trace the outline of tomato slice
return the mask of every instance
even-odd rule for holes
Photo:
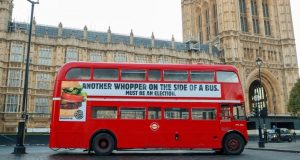
[[[61,97],[63,101],[64,100],[65,100],[69,102],[83,102],[84,100],[84,96],[78,95],[74,95],[66,93],[62,93]]]

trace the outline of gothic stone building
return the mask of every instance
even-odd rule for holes
[[[262,98],[259,106],[268,107],[269,114],[287,115],[287,103],[289,92],[298,77],[295,44],[289,0],[182,0],[183,42],[175,42],[173,37],[168,41],[155,39],[154,34],[147,38],[134,36],[133,31],[127,36],[112,33],[110,29],[106,32],[89,31],[86,26],[81,30],[64,28],[61,22],[57,27],[40,25],[33,21],[33,29],[30,61],[29,94],[28,106],[29,118],[28,129],[42,129],[49,128],[54,78],[58,68],[66,62],[73,61],[114,62],[147,63],[222,64],[232,64],[238,67],[240,74],[246,98],[246,109],[249,114],[253,105],[253,98],[254,94],[260,94]],[[14,132],[20,119],[25,68],[25,62],[29,25],[12,21],[13,0],[0,0],[0,132]],[[254,61],[259,57],[263,60],[262,71],[262,87],[258,87],[258,70]]]

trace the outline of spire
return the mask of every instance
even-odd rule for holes
[[[34,16],[33,18],[32,22],[33,20],[33,25],[36,25],[36,21]]]
[[[155,46],[155,37],[153,32],[152,31],[151,40],[151,47],[154,48]]]
[[[12,19],[13,3],[13,1],[11,0],[1,0],[0,3],[0,31],[5,31],[6,33],[9,26]]]
[[[32,24],[32,33],[34,36],[36,29],[36,22],[35,17],[33,17]]]
[[[130,45],[133,45],[134,41],[134,37],[133,30],[131,28],[130,37]]]
[[[95,35],[95,42],[99,42],[99,38],[98,35]]]
[[[108,33],[107,36],[107,41],[108,43],[112,43],[112,36],[110,26],[109,27],[109,28],[107,32]]]
[[[58,30],[58,37],[62,37],[63,27],[62,23],[60,22],[58,26],[59,27]]]
[[[111,29],[109,25],[108,32],[109,33],[111,33]]]
[[[172,49],[175,49],[175,39],[173,34],[171,39],[172,43]]]
[[[85,24],[84,29],[83,38],[86,39],[87,39],[88,29],[86,25]]]
[[[46,38],[50,37],[48,35],[48,28],[46,28],[45,31],[44,37]]]
[[[213,47],[212,42],[209,42],[209,53],[212,54],[213,53],[213,49],[212,51]]]
[[[134,36],[133,31],[131,28],[130,36]]]

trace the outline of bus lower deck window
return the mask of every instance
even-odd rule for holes
[[[222,116],[222,120],[230,120],[231,119],[230,106],[228,105],[222,105],[221,108]]]
[[[199,109],[201,108],[197,109],[199,108],[195,109],[196,108],[192,109],[192,119],[195,120],[214,120],[216,117],[216,109]]]
[[[145,119],[145,108],[122,108],[120,109],[121,119]]]
[[[159,120],[160,118],[161,120],[161,108],[148,108],[148,119],[154,120],[153,119]]]
[[[245,111],[243,106],[241,105],[234,105],[233,108],[233,115],[235,120],[245,120],[246,119],[245,115]]]
[[[189,119],[189,113],[188,109],[182,108],[166,108],[165,111],[165,119]]]
[[[92,118],[101,119],[117,119],[117,107],[100,107],[96,106],[98,107],[93,107],[92,112]]]

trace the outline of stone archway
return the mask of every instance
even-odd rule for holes
[[[261,85],[259,80],[256,80],[250,85],[249,90],[248,96],[249,102],[249,107],[250,111],[253,111],[253,108],[257,106],[260,109],[264,108],[268,106],[268,101],[266,92],[263,86]],[[256,96],[256,95],[260,97],[260,100],[257,102],[254,97]]]
[[[280,96],[282,92],[282,87],[281,89],[278,81],[272,73],[266,69],[261,69],[261,84],[264,91],[265,97],[265,104],[268,109],[269,116],[270,115],[282,114],[285,113],[285,105],[284,100],[282,96]],[[251,104],[250,95],[251,97],[251,89],[253,89],[251,85],[253,85],[258,82],[258,69],[255,69],[255,70],[251,72],[247,78],[246,82],[245,95],[245,99],[246,109],[247,113],[250,113],[252,107],[248,104]]]

